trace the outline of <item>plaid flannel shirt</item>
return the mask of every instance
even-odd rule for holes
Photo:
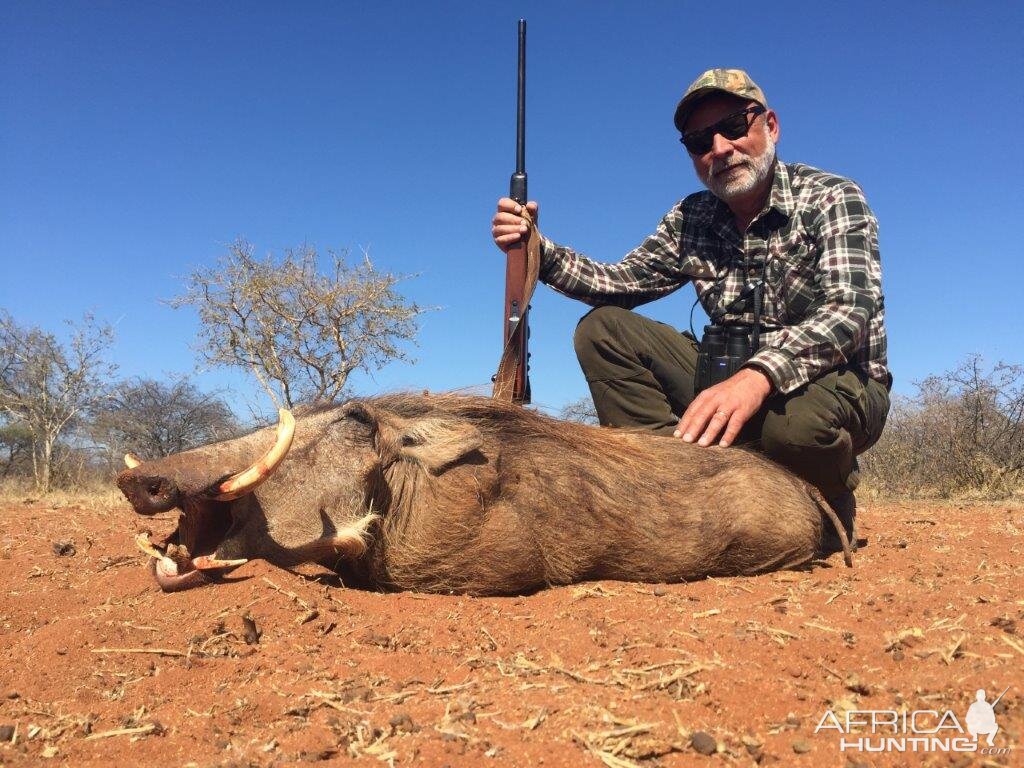
[[[540,279],[559,292],[595,306],[608,304],[631,308],[667,295],[691,281],[706,312],[719,324],[753,323],[752,297],[734,306],[748,280],[765,277],[761,347],[747,364],[766,372],[778,392],[787,393],[844,364],[855,363],[869,376],[889,386],[877,223],[859,187],[852,181],[805,165],[776,162],[772,187],[766,206],[741,235],[727,206],[707,190],[684,198],[665,215],[655,232],[616,264],[601,263],[543,238]]]

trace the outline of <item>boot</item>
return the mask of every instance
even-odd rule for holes
[[[856,528],[856,500],[853,492],[849,491],[827,500],[842,524],[849,540],[851,552],[856,551],[857,547]],[[831,520],[825,519],[824,526],[818,554],[821,557],[826,557],[833,553],[842,551],[842,544]]]

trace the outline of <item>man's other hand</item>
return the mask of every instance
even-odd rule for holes
[[[492,221],[492,235],[495,242],[502,251],[506,252],[520,240],[528,231],[525,219],[521,217],[522,206],[511,198],[504,197],[498,200],[497,211]],[[531,214],[536,226],[539,216],[539,209],[537,201],[528,201],[525,208]]]
[[[743,426],[760,408],[771,392],[772,384],[765,374],[754,368],[743,368],[726,381],[702,391],[693,401],[682,416],[674,433],[674,437],[681,437],[686,442],[696,442],[701,446],[710,446],[725,429],[718,445],[726,447],[732,444]]]

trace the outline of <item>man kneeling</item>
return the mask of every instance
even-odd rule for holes
[[[856,457],[879,439],[888,411],[892,378],[888,368],[876,221],[859,187],[852,181],[805,165],[782,163],[776,155],[780,121],[759,87],[742,70],[712,69],[692,83],[675,109],[674,122],[698,176],[709,190],[686,196],[665,215],[654,232],[617,264],[604,264],[542,236],[540,280],[562,293],[597,307],[580,320],[574,345],[602,425],[645,428],[703,446],[752,444],[820,489],[836,511],[855,544],[855,490],[859,480]],[[696,338],[629,310],[670,293],[691,281],[713,325],[751,329],[757,317],[760,346],[734,375],[695,394],[698,348]],[[502,197],[492,223],[493,239],[504,251],[528,232],[519,203]],[[821,546],[824,554],[840,549],[838,536],[829,530]],[[525,205],[536,223],[539,207],[533,200]],[[752,285],[762,284],[757,310]]]

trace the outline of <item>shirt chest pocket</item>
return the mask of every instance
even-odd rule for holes
[[[768,270],[768,283],[771,291],[778,303],[778,312],[783,322],[788,324],[798,322],[806,316],[814,303],[818,292],[815,285],[820,252],[813,237],[804,230],[795,230],[770,245],[773,257]]]

